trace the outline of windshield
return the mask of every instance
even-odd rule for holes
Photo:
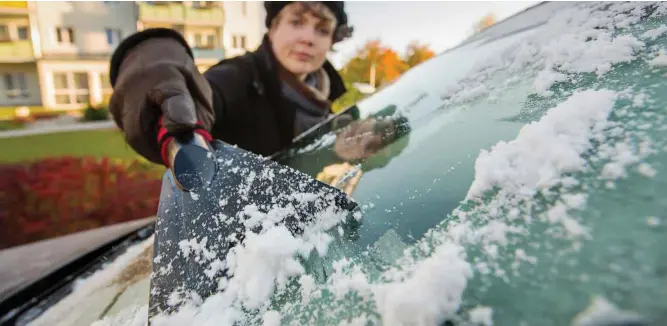
[[[476,63],[486,62],[499,52],[526,36],[529,32],[502,39],[479,48],[479,44],[473,44],[444,54],[411,70],[398,82],[358,105],[361,115],[367,117],[351,128],[328,134],[306,146],[294,148],[281,162],[333,185],[339,182],[338,176],[348,174],[349,183],[356,177],[364,179],[354,187],[344,187],[365,209],[364,221],[358,231],[357,243],[363,247],[376,241],[382,234],[392,229],[408,241],[420,238],[426,231],[442,220],[441,212],[451,212],[464,197],[474,175],[473,164],[480,148],[487,148],[499,140],[510,140],[523,124],[516,122],[497,122],[500,118],[518,113],[516,108],[521,106],[525,92],[530,90],[530,84],[503,98],[506,104],[491,112],[486,112],[484,103],[475,111],[462,106],[444,105],[441,97],[444,89],[455,86],[459,80],[470,73]],[[370,148],[357,138],[372,138],[377,133],[384,139],[378,149]],[[447,76],[438,79],[438,83],[431,82],[424,76]],[[471,133],[469,128],[473,125],[485,133]],[[372,130],[384,128],[390,130],[384,133]],[[421,216],[417,219],[410,212],[417,213]],[[466,62],[452,66],[452,62]]]
[[[308,145],[293,150],[283,162],[348,191],[363,207],[363,219],[330,247],[325,259],[312,259],[307,264],[317,290],[276,301],[283,320],[305,322],[351,318],[388,321],[388,316],[396,318],[474,318],[493,311],[493,321],[500,325],[538,324],[557,325],[572,322],[579,313],[612,307],[618,316],[641,316],[651,321],[661,317],[667,295],[661,259],[664,255],[663,202],[659,195],[665,180],[659,168],[666,163],[664,118],[667,99],[659,92],[664,86],[664,22],[655,8],[633,4],[593,4],[566,8],[544,26],[523,30],[498,40],[482,39],[442,55],[410,71],[400,81],[357,105],[365,121],[381,116],[408,126],[407,131],[367,158],[343,160],[339,143],[364,133],[331,133]],[[336,317],[320,319],[308,311],[337,310]],[[404,317],[394,311],[405,309],[414,308],[417,316]],[[339,181],[346,178],[354,183],[351,187]],[[624,315],[620,307],[633,312]]]

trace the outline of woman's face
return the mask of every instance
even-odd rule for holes
[[[269,31],[269,37],[271,41],[274,53],[281,64],[290,72],[302,78],[322,67],[326,59],[327,51],[331,48],[336,21],[332,13],[325,6],[320,6],[320,14],[315,14],[310,10],[304,10],[304,5],[298,2],[294,2],[282,9],[276,22]]]

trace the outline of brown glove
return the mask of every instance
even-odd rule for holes
[[[355,121],[351,123],[341,132],[337,134],[336,141],[334,145],[334,152],[342,159],[348,161],[367,158],[375,154],[394,139],[394,133],[395,126],[393,121],[389,120],[380,120],[372,118],[364,121]]]
[[[160,164],[165,164],[162,157],[160,139],[158,139],[159,121],[163,117],[162,123],[167,132],[167,136],[183,132],[189,132],[197,129],[210,130],[215,120],[215,115],[212,103],[212,92],[209,83],[196,68],[191,52],[185,41],[177,32],[167,29],[152,29],[137,33],[122,42],[112,57],[110,76],[114,91],[109,104],[110,111],[117,125],[124,132],[127,143],[137,152],[148,160]],[[160,137],[164,138],[165,133],[161,132]]]

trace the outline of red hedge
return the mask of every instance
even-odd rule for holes
[[[50,238],[98,227],[152,216],[156,214],[161,184],[160,177],[163,173],[154,167],[138,161],[111,161],[107,159],[61,157],[47,159],[27,164],[0,165],[0,249]]]

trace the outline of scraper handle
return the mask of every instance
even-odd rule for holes
[[[177,187],[184,191],[191,191],[202,188],[211,183],[215,175],[216,169],[216,160],[209,143],[204,137],[198,133],[194,133],[176,137],[167,144],[168,164],[170,170],[174,178]]]
[[[162,160],[165,165],[171,172],[176,185],[181,191],[192,191],[210,184],[214,177],[216,170],[216,162],[212,147],[210,145],[212,138],[210,134],[198,124],[194,130],[179,132],[170,132],[163,126],[163,118],[159,118],[159,127],[157,140]]]

